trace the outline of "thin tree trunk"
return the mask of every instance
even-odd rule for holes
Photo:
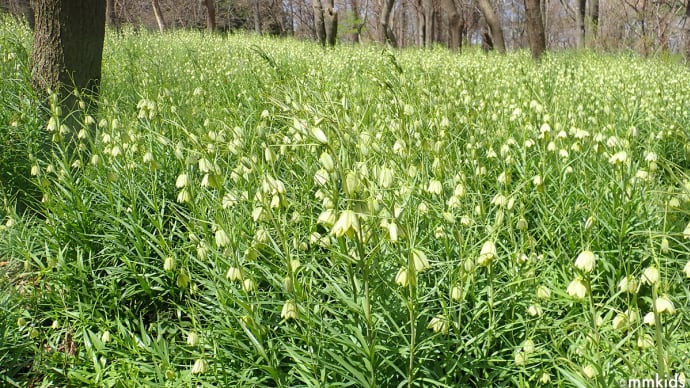
[[[478,0],[478,6],[486,21],[489,26],[490,31],[493,45],[499,53],[506,53],[506,48],[502,29],[498,18],[489,0]]]
[[[159,0],[152,0],[152,4],[154,13],[160,32],[163,33],[165,32],[166,25],[160,5]]]
[[[338,15],[334,5],[334,0],[327,0],[327,8],[323,10],[324,24],[324,28],[326,37],[326,41],[329,46],[333,47],[336,43],[337,35]]]
[[[577,0],[576,19],[577,26],[576,43],[577,48],[581,49],[585,47],[585,33],[586,35],[585,26],[586,4],[586,0]]]
[[[324,14],[322,6],[320,0],[312,0],[312,4],[314,19],[314,27],[316,34],[317,39],[321,45],[325,46],[326,42],[326,34],[325,27]]]
[[[541,9],[539,4],[539,0],[525,0],[525,6],[527,22],[527,27],[528,39],[532,56],[535,60],[539,59],[545,50],[545,36],[541,14]]]
[[[431,48],[433,43],[434,21],[434,8],[432,0],[424,0],[424,16],[425,22],[424,47]]]
[[[594,39],[598,38],[597,37],[599,25],[599,0],[590,0],[590,11],[592,27],[592,31],[591,34]],[[690,7],[690,0],[688,4]]]
[[[462,18],[453,0],[443,0],[443,6],[448,14],[449,34],[449,48],[452,50],[457,50],[461,46],[462,36]]]
[[[259,4],[259,0],[254,0],[253,8],[254,18],[254,26],[255,32],[258,36],[262,34],[261,20],[261,16]]]
[[[115,23],[114,0],[107,0],[106,3],[106,22],[108,26],[112,27],[116,24]]]
[[[286,17],[287,21],[287,27],[286,31],[288,35],[294,35],[294,11],[293,0],[288,0],[286,1],[287,7],[287,13]]]
[[[207,11],[206,23],[208,32],[213,32],[216,27],[216,19],[215,8],[213,0],[199,0],[205,7]]]
[[[390,25],[390,17],[395,1],[396,0],[383,0],[380,18],[379,17],[380,39],[381,43],[385,44],[388,43],[395,47],[397,42],[393,31]]]
[[[355,19],[353,27],[353,41],[358,43],[362,43],[361,38],[362,30],[366,24],[367,20],[369,5],[369,0],[366,0],[363,8],[364,10],[364,15],[360,15],[360,9],[358,0],[351,0],[351,5],[353,14]]]

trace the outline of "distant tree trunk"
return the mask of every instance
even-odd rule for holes
[[[461,46],[462,42],[462,19],[461,15],[456,6],[454,0],[443,0],[443,6],[448,14],[449,34],[449,48],[452,50],[457,50]]]
[[[425,29],[424,34],[424,41],[423,43],[426,48],[431,48],[433,43],[434,19],[434,5],[432,0],[423,0],[424,24]]]
[[[586,0],[577,0],[576,19],[577,27],[576,44],[577,48],[581,49],[585,47],[585,42],[586,30],[585,26],[586,4]]]
[[[590,14],[592,26],[592,30],[591,34],[594,39],[596,39],[598,34],[599,22],[599,0],[590,0]],[[690,5],[690,1],[688,4]]]
[[[0,0],[0,10],[6,10],[12,15],[27,22],[33,31],[34,25],[34,13],[31,4],[29,0]]]
[[[492,40],[492,47],[495,47],[499,53],[506,53],[506,48],[503,33],[500,22],[489,0],[478,0],[478,6],[486,21],[489,26],[490,31]]]
[[[324,14],[324,28],[326,37],[326,41],[328,45],[332,47],[335,46],[337,37],[338,15],[334,5],[334,0],[327,0],[327,8],[323,10]]]
[[[361,43],[361,38],[362,30],[366,24],[368,12],[369,4],[369,0],[366,0],[363,8],[364,12],[364,15],[360,15],[360,9],[358,0],[351,0],[351,5],[352,11],[354,15],[355,20],[353,24],[353,31],[352,38],[354,42]]]
[[[215,8],[213,0],[200,0],[201,3],[206,7],[207,11],[206,23],[208,32],[213,32],[216,27],[216,21]]]
[[[259,0],[254,0],[253,4],[254,24],[255,33],[258,35],[262,34],[261,20],[261,16],[259,4]]]
[[[535,60],[539,59],[545,50],[546,46],[545,41],[545,35],[539,0],[525,0],[525,6],[527,22],[527,29],[528,39],[532,56]]]
[[[286,5],[287,3],[287,24],[288,26],[286,30],[288,35],[294,35],[294,9],[293,0],[287,0]]]
[[[418,47],[423,47],[426,41],[425,37],[426,35],[426,21],[424,9],[424,0],[417,0],[416,9],[417,24],[416,39],[416,43]]]
[[[324,47],[326,43],[326,34],[325,27],[324,14],[322,6],[320,0],[312,0],[312,4],[314,19],[314,26],[317,40],[321,43]]]
[[[115,27],[115,19],[114,4],[114,0],[106,0],[106,24],[111,27]]]
[[[379,20],[380,36],[380,41],[384,44],[388,43],[395,47],[397,42],[395,35],[390,25],[390,17],[395,1],[396,0],[383,0],[382,5],[381,12]]]
[[[160,32],[163,33],[165,32],[165,21],[160,7],[159,0],[152,0],[152,4],[154,13]]]

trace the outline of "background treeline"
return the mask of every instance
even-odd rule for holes
[[[154,29],[209,28],[225,31],[247,30],[259,33],[325,41],[326,36],[322,34],[324,15],[327,28],[329,11],[335,16],[336,42],[387,42],[398,47],[443,45],[454,49],[464,45],[482,45],[488,49],[509,50],[528,47],[528,19],[525,12],[526,6],[538,6],[545,37],[546,48],[594,47],[607,50],[632,49],[644,55],[665,51],[684,54],[690,51],[690,25],[688,17],[690,3],[686,0],[108,0],[108,23],[115,28],[125,25]],[[29,0],[0,0],[0,7],[32,22],[33,15]]]

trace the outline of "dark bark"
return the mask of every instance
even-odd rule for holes
[[[488,0],[478,0],[478,6],[486,21],[489,27],[492,39],[492,43],[491,47],[493,47],[500,53],[505,53],[506,51],[505,43],[503,33],[500,22],[491,4]]]
[[[32,30],[34,27],[34,13],[31,5],[29,0],[5,0],[0,2],[0,10],[5,10],[14,16],[27,22]]]
[[[216,15],[215,8],[213,0],[199,0],[205,7],[207,11],[206,23],[208,32],[213,32],[216,28]]]
[[[73,87],[81,91],[97,94],[101,76],[101,67],[105,27],[105,1],[97,1],[89,2],[90,6],[84,6],[83,1],[77,0],[38,0],[34,2],[36,26],[34,33],[34,42],[32,56],[32,80],[34,88],[42,93],[48,89],[59,91],[61,85],[71,91]]]
[[[321,45],[325,46],[326,42],[326,34],[324,16],[324,11],[321,4],[320,0],[312,0],[312,5],[314,17],[314,26],[317,40],[319,41]]]

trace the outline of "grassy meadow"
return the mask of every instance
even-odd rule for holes
[[[271,386],[431,387],[504,386],[609,387],[660,374],[684,384],[690,370],[690,68],[669,58],[642,59],[628,53],[552,52],[537,66],[524,51],[502,56],[471,49],[455,54],[444,49],[391,51],[378,46],[347,46],[326,50],[310,42],[245,35],[211,36],[195,32],[107,34],[99,113],[63,122],[56,105],[42,110],[30,86],[30,30],[3,18],[0,35],[0,386],[192,387]],[[35,197],[36,211],[20,216],[14,210],[17,189]],[[63,144],[68,136],[78,139],[80,153]]]

